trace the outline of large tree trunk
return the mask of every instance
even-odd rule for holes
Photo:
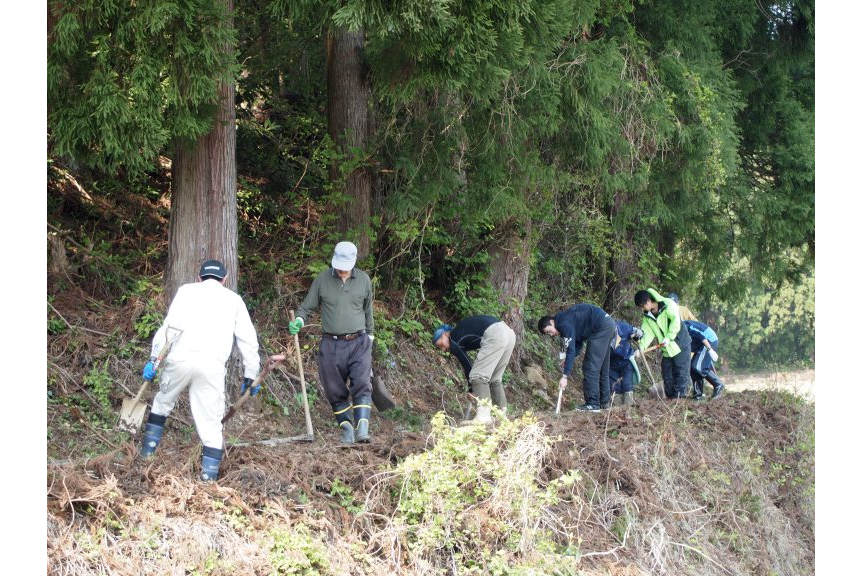
[[[508,232],[506,237],[490,250],[490,284],[499,291],[501,303],[507,306],[502,319],[515,331],[517,339],[510,365],[520,366],[522,359],[522,344],[525,328],[523,306],[527,291],[530,268],[531,240],[531,222],[528,217],[524,220],[506,228]]]
[[[236,291],[238,274],[237,237],[236,113],[234,99],[235,87],[232,82],[222,82],[219,87],[219,103],[212,132],[192,143],[177,142],[172,168],[172,188],[168,262],[165,281],[166,293],[170,302],[180,285],[196,280],[200,266],[206,259],[218,259],[224,263],[228,273],[225,285]],[[229,11],[233,11],[233,0],[224,0]]]
[[[364,57],[364,31],[351,32],[344,29],[330,29],[327,39],[327,85],[328,107],[328,132],[340,151],[354,161],[359,160],[363,163],[343,176],[340,163],[333,163],[330,174],[332,183],[343,183],[342,189],[347,201],[336,208],[337,229],[341,236],[338,240],[350,240],[356,244],[361,258],[367,256],[370,250],[371,178],[364,158],[349,157],[357,150],[364,154],[369,141],[369,117],[370,87]]]
[[[622,250],[611,259],[610,266],[615,280],[608,286],[602,308],[616,318],[624,318],[624,311],[635,317],[632,297],[640,287],[634,285],[632,279],[636,277],[638,270],[638,257],[634,250],[634,230],[628,227],[621,241]],[[611,223],[629,200],[628,194],[622,192],[615,195],[611,216]]]

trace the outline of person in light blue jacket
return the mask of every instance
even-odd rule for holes
[[[712,399],[716,399],[722,395],[725,386],[716,373],[714,367],[714,362],[718,360],[717,350],[719,342],[717,334],[707,325],[699,321],[687,320],[682,322],[691,337],[691,344],[692,354],[690,372],[693,384],[692,398],[696,400],[704,400],[703,385],[704,380],[708,381],[713,387]]]

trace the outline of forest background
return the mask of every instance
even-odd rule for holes
[[[715,298],[733,296],[732,286],[723,286],[718,283],[711,283],[717,287],[713,294],[712,289],[704,291],[696,289],[697,282],[689,280],[692,284],[688,284],[680,279],[679,286],[689,287],[689,291],[680,289],[685,300],[687,296],[691,301],[702,296],[707,304],[699,301],[698,307],[702,308],[708,305],[709,302],[716,302],[719,300],[709,300]],[[829,260],[830,256],[834,253],[830,248],[830,239],[827,235],[825,239],[827,243],[825,252],[821,246],[821,260],[826,254],[826,260],[821,263],[821,297],[829,303],[833,300],[828,296],[830,288],[829,284],[828,267],[831,264]],[[37,266],[40,262],[40,257],[22,252],[17,251],[10,257],[10,269],[15,270],[26,270],[30,268],[35,260]],[[831,148],[827,148],[829,156],[821,165],[821,177],[831,178],[833,174],[841,173],[840,167],[836,167],[834,171],[830,170],[831,163],[835,163],[835,159],[841,157],[841,151],[849,148],[840,146],[834,152]],[[48,208],[37,203],[31,213],[35,216],[33,225],[23,225],[19,224],[20,229],[12,228],[16,237],[29,237],[30,231],[40,229],[39,222],[35,222],[41,217],[42,212],[41,208]],[[43,309],[41,303],[37,302],[33,307],[34,312],[30,316],[29,312],[24,318],[18,319],[14,324],[24,326],[26,331],[26,327],[33,327],[33,318],[40,317]],[[456,311],[459,304],[458,298],[461,299],[460,304],[465,305],[469,304],[468,299],[475,296],[475,294],[470,294],[469,290],[465,289],[458,293],[457,291],[452,297],[450,303]],[[581,293],[586,288],[583,286],[571,286],[567,287],[569,291],[564,294],[557,294],[556,301],[566,301],[565,296]],[[829,96],[825,91],[821,93],[821,106],[825,109],[832,111],[838,109],[842,109],[840,105],[830,106],[825,103],[829,102]],[[677,270],[665,269],[663,270],[651,270],[650,272],[656,273],[660,272],[666,275],[671,275],[666,277],[670,277],[679,278],[683,271]],[[41,326],[35,326],[33,332],[32,338],[28,338],[27,341],[31,341],[37,343],[41,341],[42,336]],[[826,367],[826,378],[828,378],[828,371],[831,364],[828,350],[824,348],[820,351],[826,355],[821,358],[825,361],[820,364]],[[20,350],[21,337],[16,334],[15,343],[6,343],[5,350]],[[831,228],[830,232],[836,229],[845,229],[844,226],[836,226],[833,220],[830,219],[834,216],[830,214],[826,226]],[[32,159],[28,153],[20,162],[16,162],[16,165],[23,166],[29,166]],[[834,40],[833,34],[823,34],[822,38],[830,38],[821,44],[821,49],[830,42]],[[472,232],[480,236],[482,232],[481,228],[485,223],[481,222],[477,222],[477,229]],[[38,162],[38,168],[33,169],[32,174],[42,174],[41,170],[45,166]],[[40,148],[39,152],[34,152],[33,155],[41,157],[41,143],[38,139],[34,148]],[[40,69],[39,62],[44,62],[44,59],[34,59],[33,68]],[[829,134],[829,138],[839,140],[844,131],[839,131],[839,134],[835,135]],[[829,68],[824,67],[819,70],[822,79],[822,74],[829,74]],[[828,186],[840,189],[843,183],[839,182],[833,185],[831,181]],[[36,354],[36,360],[31,364],[34,366],[41,366],[41,363],[38,359],[38,354]],[[10,283],[9,287],[14,287],[20,285],[20,281],[16,279],[13,283]],[[829,17],[827,16],[821,20],[821,24],[825,21],[829,27]],[[33,237],[34,239],[32,243],[28,242],[27,244],[33,246],[37,245],[34,232]],[[29,77],[28,73],[22,71],[19,77]],[[32,347],[34,351],[38,352],[41,348],[34,344]],[[463,264],[468,270],[472,262],[464,262]],[[821,482],[826,481],[828,482],[830,478],[821,476]],[[834,91],[839,94],[845,94],[845,91],[838,90]],[[39,48],[34,47],[34,53],[39,54]],[[9,237],[6,236],[7,245],[11,245]],[[21,127],[20,132],[23,133],[29,131]],[[821,508],[821,511],[828,510],[828,505]],[[37,109],[35,117],[44,117],[46,116],[40,116]],[[35,198],[40,198],[42,194],[34,194]],[[843,109],[854,109],[850,105]],[[8,235],[8,227],[3,235]],[[845,199],[841,198],[842,205],[844,205]],[[23,259],[16,261],[16,257],[21,258],[23,255]],[[852,160],[848,158],[848,163],[852,164]],[[16,216],[15,221],[22,222]],[[842,13],[842,17],[846,17],[846,13]],[[825,399],[828,404],[829,399],[827,396]],[[840,221],[840,215],[835,215]],[[824,227],[821,227],[821,232],[824,232]],[[785,262],[780,265],[784,266],[788,263]],[[718,289],[723,289],[727,292],[722,292]],[[836,541],[830,538],[832,544]],[[829,443],[827,435],[827,440],[823,443]],[[35,371],[38,377],[39,370]],[[823,538],[824,545],[827,539]],[[821,180],[821,186],[823,186],[823,180]],[[40,526],[37,531],[42,530]],[[17,114],[12,116],[17,118]],[[822,274],[826,272],[826,277]],[[40,430],[37,435],[41,435]],[[467,311],[466,307],[462,310]],[[827,330],[830,330],[827,324]],[[794,360],[800,360],[799,357]],[[34,438],[37,436],[34,432]],[[834,244],[840,245],[839,242]],[[8,294],[9,288],[6,289]],[[804,362],[804,358],[800,359]],[[779,359],[783,361],[787,359]],[[39,414],[38,410],[35,414]],[[824,216],[821,213],[821,218]],[[620,291],[625,293],[625,290]],[[821,459],[821,464],[824,462]],[[603,295],[607,298],[609,296]],[[38,418],[36,422],[38,425]],[[840,50],[836,52],[842,52]],[[776,264],[774,262],[770,264]],[[813,297],[813,289],[812,294]]]

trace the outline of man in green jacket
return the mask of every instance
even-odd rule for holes
[[[664,384],[665,396],[670,399],[682,399],[686,397],[691,382],[689,372],[691,352],[691,339],[687,329],[683,326],[677,304],[672,299],[662,297],[654,288],[636,292],[634,299],[635,303],[643,312],[641,328],[644,334],[640,341],[640,350],[644,352],[655,338],[659,340],[662,353],[662,372]]]
[[[373,315],[373,293],[371,281],[367,273],[355,268],[357,249],[352,242],[341,242],[336,245],[330,268],[321,272],[314,280],[308,293],[299,308],[295,319],[289,323],[289,333],[297,334],[313,311],[320,308],[323,335],[318,352],[318,369],[320,379],[342,432],[341,441],[346,444],[370,442],[369,425],[372,401],[371,376],[371,362],[374,324]],[[348,377],[352,385],[347,387]]]

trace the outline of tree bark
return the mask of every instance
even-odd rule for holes
[[[352,240],[357,246],[360,258],[367,256],[370,250],[370,228],[372,181],[365,158],[351,158],[356,149],[365,154],[369,139],[369,116],[370,86],[364,56],[364,30],[353,32],[343,29],[330,29],[327,38],[327,70],[328,132],[340,151],[351,161],[361,160],[361,164],[343,176],[341,163],[334,162],[330,171],[331,183],[340,184],[347,200],[336,208],[337,230],[341,235],[339,240]]]
[[[531,222],[528,217],[523,220],[507,228],[508,234],[500,243],[490,249],[490,281],[493,287],[499,291],[501,303],[507,306],[502,318],[514,331],[517,338],[510,365],[521,366],[523,353],[522,346],[525,328],[523,310],[523,306],[527,291],[530,269],[531,239]]]
[[[633,295],[641,287],[635,287],[631,280],[638,272],[638,258],[634,250],[634,232],[630,226],[625,228],[621,242],[622,246],[621,252],[611,259],[610,266],[613,273],[614,281],[608,286],[602,308],[616,318],[622,317],[620,312],[626,310],[633,311]],[[617,193],[614,199],[614,204],[611,211],[611,224],[627,202],[630,200],[628,195],[624,193]]]
[[[236,112],[234,99],[235,89],[234,82],[222,81],[218,90],[218,106],[212,132],[192,143],[175,142],[175,155],[172,166],[172,188],[168,262],[165,279],[166,292],[169,304],[180,285],[197,280],[200,265],[207,259],[217,259],[223,262],[228,272],[225,285],[236,291],[238,274],[237,233]],[[233,12],[233,0],[224,0],[228,10]],[[233,51],[233,46],[226,46],[226,50]],[[227,24],[232,25],[232,17]]]

